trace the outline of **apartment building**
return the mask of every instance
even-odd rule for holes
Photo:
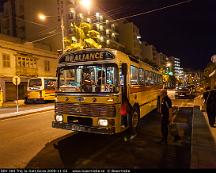
[[[141,38],[140,34],[139,29],[136,25],[131,22],[123,21],[124,22],[119,22],[119,34],[120,32],[119,39],[120,43],[124,44],[125,48],[125,52],[133,55],[137,57],[142,58],[141,51],[141,43],[140,38]]]
[[[3,15],[2,15],[1,19],[3,22],[1,29],[2,33],[5,34],[23,39],[29,42],[37,43],[36,42],[46,45],[46,49],[47,48],[52,51],[56,51],[62,48],[62,36],[75,40],[79,39],[74,37],[74,32],[70,24],[77,24],[82,21],[92,23],[94,27],[94,29],[100,32],[100,38],[98,38],[100,43],[104,47],[108,47],[115,48],[121,50],[124,46],[119,43],[118,36],[119,35],[118,28],[118,24],[112,21],[112,19],[106,16],[104,12],[96,8],[91,9],[90,11],[85,9],[81,7],[77,0],[35,0],[8,0],[4,5]],[[48,17],[43,21],[39,20],[38,15],[43,14]]]
[[[146,42],[142,42],[141,47],[141,56],[143,60],[145,60],[153,62],[153,51],[152,46],[154,46]]]

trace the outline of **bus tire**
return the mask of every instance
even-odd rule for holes
[[[26,97],[24,103],[26,104],[30,104],[29,98],[28,100]]]

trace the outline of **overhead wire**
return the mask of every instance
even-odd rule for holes
[[[188,3],[189,3],[193,0],[187,0],[185,1],[184,1],[177,3],[169,5],[162,7],[147,11],[131,15],[124,17],[123,17],[109,21],[112,22],[110,23],[115,22],[121,20],[123,20],[139,16],[147,14],[154,12],[155,12],[167,9],[173,7],[181,5]],[[40,41],[50,37],[52,36],[47,36],[45,37],[31,42],[33,42]],[[97,22],[95,23],[91,23],[94,24],[103,24],[107,22]],[[52,35],[53,36],[59,34],[60,32],[57,33]]]

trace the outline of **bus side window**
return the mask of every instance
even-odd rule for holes
[[[130,81],[132,85],[137,85],[138,83],[138,75],[139,71],[137,67],[133,66],[131,66],[130,69],[130,77],[131,77]]]
[[[145,76],[144,77],[145,81],[145,85],[148,86],[149,86],[149,73],[146,69],[144,72]]]
[[[144,77],[144,70],[140,68],[139,71],[139,85],[144,85],[145,84]]]

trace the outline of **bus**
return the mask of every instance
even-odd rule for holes
[[[28,81],[27,90],[25,98],[25,102],[26,104],[33,103],[45,103],[49,101],[54,101],[55,99],[55,93],[57,82],[57,78],[55,77],[37,77],[33,78],[30,78]]]
[[[57,85],[55,105],[55,112],[54,119],[52,122],[52,127],[75,131],[104,134],[115,134],[120,133],[131,127],[136,128],[140,119],[151,111],[157,108],[160,95],[160,89],[162,89],[162,76],[160,72],[151,66],[139,60],[134,57],[117,50],[107,48],[95,49],[90,49],[67,52],[60,56],[57,68]],[[129,114],[129,118],[125,118],[124,112],[126,99],[130,103],[132,110]]]

